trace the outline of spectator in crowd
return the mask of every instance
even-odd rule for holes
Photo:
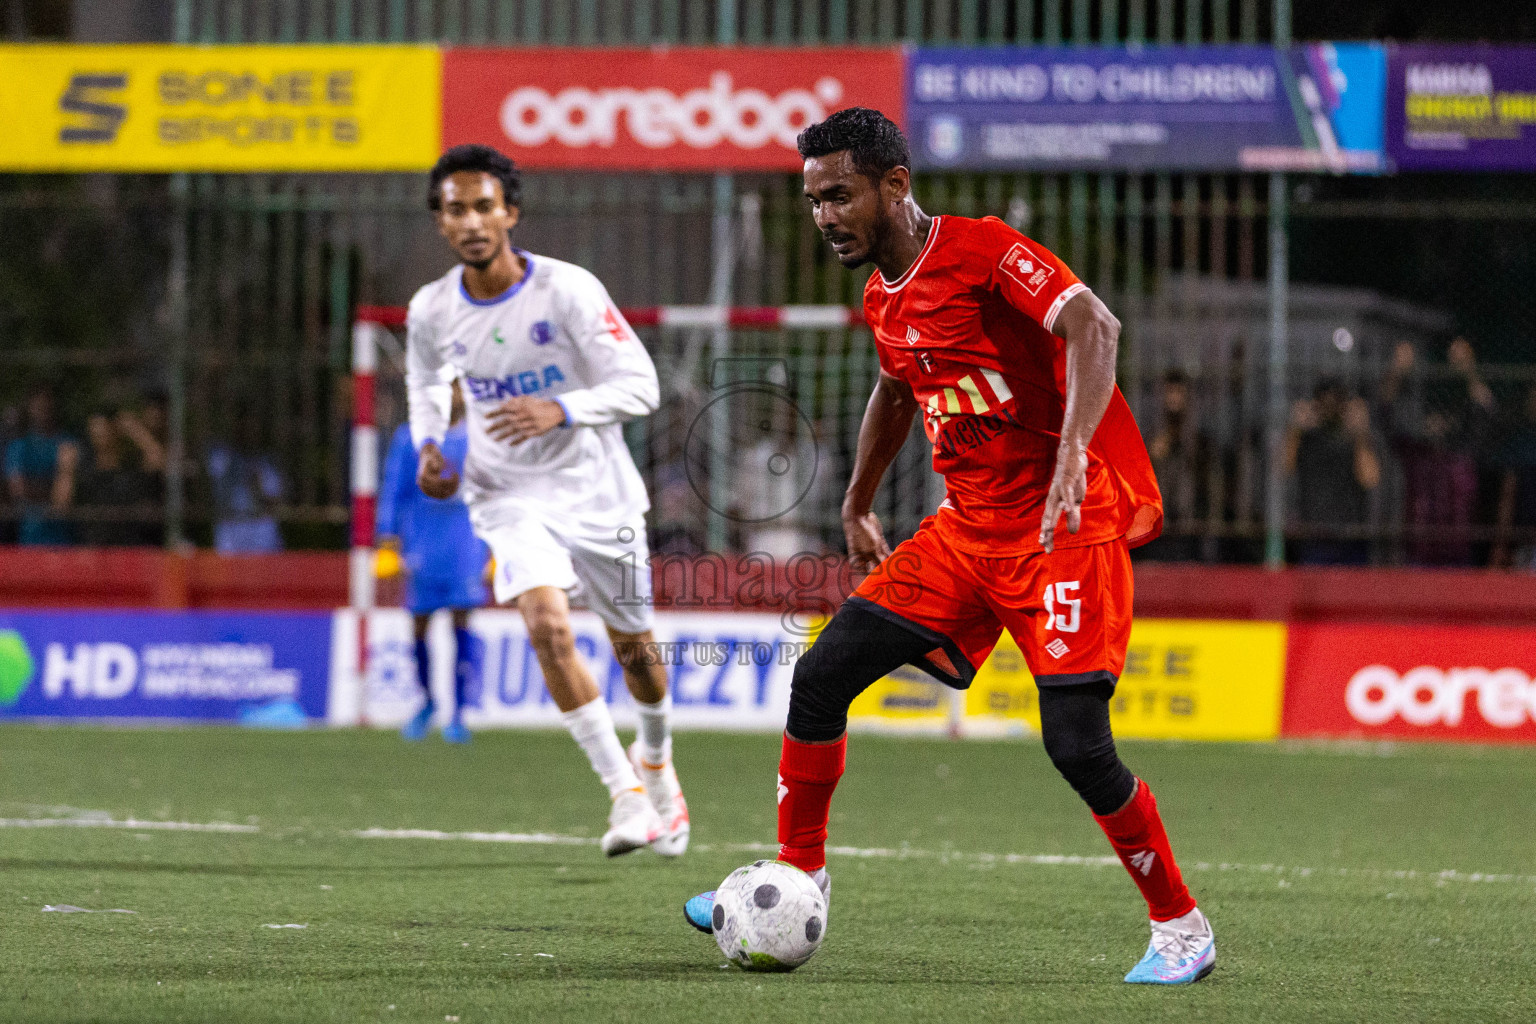
[[[699,396],[684,386],[648,421],[652,426],[647,482],[652,502],[651,523],[652,552],[667,555],[695,555],[705,552],[705,539],[697,530],[703,503],[690,481],[687,463],[688,429],[699,407]]]
[[[1509,424],[1494,454],[1493,462],[1499,473],[1498,502],[1496,517],[1496,538],[1490,562],[1496,567],[1536,569],[1536,382],[1528,390],[1519,417]]]
[[[1363,565],[1368,559],[1368,542],[1347,535],[1350,527],[1362,527],[1368,522],[1370,497],[1381,482],[1381,467],[1371,430],[1370,409],[1362,398],[1350,397],[1340,382],[1327,378],[1318,385],[1312,400],[1301,400],[1294,404],[1284,450],[1284,464],[1287,474],[1295,478],[1298,518],[1305,536],[1296,546],[1296,561],[1303,564],[1332,565]]]
[[[163,468],[163,450],[149,438],[150,450],[146,454],[143,440],[131,440],[134,428],[143,429],[130,412],[122,411],[114,417],[100,411],[88,416],[86,427],[87,451],[79,472],[75,499],[85,514],[76,531],[79,542],[94,545],[154,545],[157,532],[152,523],[158,511],[155,499],[156,471]]]
[[[22,433],[22,416],[20,407],[15,405],[0,406],[0,462],[4,459],[6,451],[11,441],[20,437]],[[0,480],[0,545],[16,543],[16,523],[17,509],[13,507],[8,484]]]
[[[29,397],[26,406],[26,432],[6,445],[4,463],[7,490],[19,514],[18,542],[25,545],[65,544],[70,540],[68,525],[63,518],[73,501],[79,455],[75,441],[55,427],[53,399],[49,392],[40,389]]]
[[[127,442],[131,461],[136,469],[144,473],[149,482],[152,498],[163,498],[164,481],[167,459],[164,412],[164,407],[153,398],[138,409],[124,407],[116,413],[114,425],[121,438]]]
[[[270,455],[260,450],[258,419],[248,416],[240,420],[240,441],[236,444],[216,443],[208,452],[206,466],[213,499],[215,549],[222,554],[249,554],[278,552],[283,547],[275,512],[286,490],[284,478]]]
[[[1382,388],[1382,406],[1402,468],[1404,484],[1404,522],[1408,529],[1407,553],[1409,562],[1424,565],[1468,565],[1474,560],[1470,535],[1478,496],[1478,458],[1491,431],[1495,408],[1493,393],[1478,372],[1474,350],[1465,338],[1455,338],[1446,355],[1452,375],[1449,387],[1434,388],[1421,402],[1406,393],[1405,383],[1414,372],[1418,354],[1408,342],[1399,343]]]
[[[1147,445],[1164,502],[1165,522],[1162,536],[1147,546],[1143,556],[1155,560],[1189,560],[1199,556],[1198,522],[1201,487],[1206,465],[1204,438],[1198,432],[1194,416],[1190,410],[1190,381],[1184,371],[1174,368],[1163,375],[1159,416]]]
[[[755,440],[737,456],[731,515],[741,526],[740,545],[745,552],[766,554],[781,565],[803,552],[818,556],[824,550],[816,517],[825,491],[826,474],[814,428],[787,397],[768,397],[768,409],[759,413]]]

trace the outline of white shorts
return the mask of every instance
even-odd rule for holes
[[[498,605],[505,605],[534,587],[550,586],[569,591],[574,603],[585,604],[615,631],[631,634],[649,631],[653,624],[651,581],[644,517],[622,526],[592,527],[545,511],[506,505],[471,507],[471,518],[476,533],[489,547],[495,560],[494,597]]]

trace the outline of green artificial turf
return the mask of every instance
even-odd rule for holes
[[[391,734],[69,729],[0,727],[0,1019],[22,1021],[834,1021],[838,1024],[914,1021],[1536,1021],[1536,751],[1518,749],[1123,743],[1125,759],[1154,786],[1190,884],[1218,930],[1219,966],[1207,981],[1181,990],[1132,987],[1119,981],[1146,946],[1145,907],[1118,865],[1039,862],[1039,855],[1103,857],[1109,850],[1085,810],[1034,744],[854,737],[834,810],[832,842],[885,853],[833,855],[834,893],[825,947],[794,975],[743,975],[681,920],[681,901],[758,855],[729,845],[772,840],[776,737],[683,734],[676,745],[700,848],[671,863],[644,852],[606,863],[594,846],[357,838],[367,828],[600,835],[607,803],[594,776],[563,733],[481,733],[468,748],[404,744]],[[96,815],[256,826],[250,834],[17,826],[19,820]],[[136,914],[43,912],[59,904]]]

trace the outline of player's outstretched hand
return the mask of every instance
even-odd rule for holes
[[[493,440],[516,443],[544,434],[566,422],[565,408],[555,401],[524,396],[517,396],[507,399],[487,414],[487,433]]]
[[[1064,446],[1059,448],[1052,482],[1046,499],[1039,538],[1043,549],[1047,554],[1053,551],[1056,530],[1061,516],[1065,512],[1068,533],[1075,535],[1081,528],[1081,506],[1085,498],[1088,460],[1085,449]]]
[[[422,446],[419,455],[417,483],[421,490],[430,497],[442,500],[452,497],[458,489],[460,478],[456,472],[446,472],[447,462],[438,446],[434,443],[429,441]]]
[[[870,571],[892,553],[883,533],[883,529],[877,516],[872,511],[861,514],[844,514],[843,523],[849,558],[855,569],[866,572]]]

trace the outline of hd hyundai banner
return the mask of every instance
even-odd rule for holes
[[[528,167],[609,170],[793,170],[801,166],[794,142],[800,131],[839,109],[857,105],[878,108],[899,123],[903,120],[902,52],[894,48],[678,48],[642,49],[453,49],[444,53],[443,145],[473,142],[498,146]]]
[[[1296,624],[1290,626],[1282,734],[1289,737],[1317,736],[1491,742],[1536,742],[1536,630],[1513,627]]]
[[[1284,50],[1255,46],[1090,48],[942,48],[914,50],[908,59],[908,131],[919,167],[997,170],[1118,169],[1381,171],[1382,97],[1386,59],[1380,45],[1316,43]]]
[[[1387,98],[1388,154],[1399,170],[1536,171],[1536,48],[1430,44],[1393,46],[1391,52]]]
[[[97,611],[18,612],[0,611],[0,717],[171,719],[288,726],[323,720],[327,714],[332,617],[329,613],[232,614],[207,612]]]

